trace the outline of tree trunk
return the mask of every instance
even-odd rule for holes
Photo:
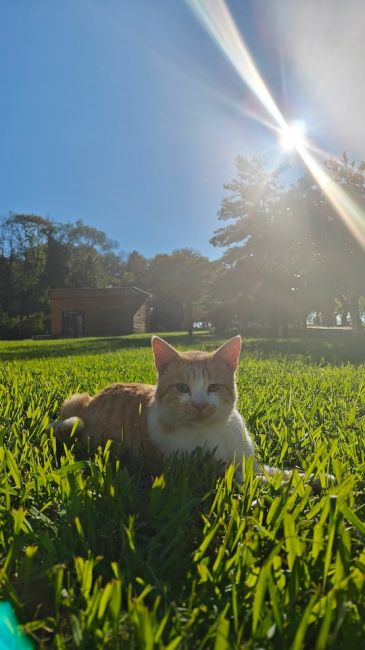
[[[352,330],[353,334],[358,334],[361,330],[361,322],[359,308],[359,299],[355,297],[352,297],[349,302],[349,308],[351,319],[352,326]]]
[[[184,306],[184,320],[185,322],[184,327],[187,331],[190,338],[192,338],[193,332],[193,306],[192,302],[187,302]]]

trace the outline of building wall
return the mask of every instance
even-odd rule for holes
[[[83,335],[87,336],[110,335],[109,336],[133,333],[134,325],[139,332],[146,331],[146,324],[147,310],[144,304],[148,295],[144,292],[132,289],[115,289],[95,290],[72,289],[68,290],[54,290],[51,295],[51,328],[53,336],[63,336],[63,312],[80,312],[84,314],[84,330]]]
[[[135,313],[133,317],[133,333],[143,333],[149,330],[149,326],[148,319],[149,313],[149,308],[148,303],[144,303]]]

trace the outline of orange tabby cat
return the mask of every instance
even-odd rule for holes
[[[198,447],[215,452],[215,456],[226,463],[240,463],[243,457],[254,456],[254,446],[244,422],[236,408],[236,396],[235,373],[241,348],[241,338],[237,335],[212,353],[197,351],[179,352],[161,338],[152,336],[152,346],[158,377],[157,385],[115,383],[92,397],[86,393],[74,395],[63,403],[59,420],[53,425],[57,439],[66,442],[77,423],[77,438],[82,442],[90,441],[92,446],[104,445],[108,439],[122,442],[126,450],[135,455],[143,454],[150,470],[157,469],[163,456],[176,452],[191,452]],[[256,461],[254,470],[259,471]]]
[[[239,466],[244,458],[253,457],[253,470],[262,476],[263,469],[268,476],[279,473],[285,481],[291,477],[292,471],[259,465],[254,454],[254,445],[244,421],[236,408],[236,394],[235,373],[241,348],[241,336],[235,336],[213,353],[197,351],[179,352],[161,338],[152,336],[152,346],[158,377],[157,385],[114,383],[92,397],[86,393],[74,395],[62,404],[59,420],[52,425],[58,440],[67,443],[73,428],[77,426],[77,439],[86,445],[89,440],[92,447],[103,445],[110,439],[122,443],[125,450],[136,456],[143,454],[146,466],[153,472],[160,470],[162,457],[175,452],[191,452],[199,447],[214,453],[216,458],[227,464],[234,463]],[[317,491],[321,488],[320,480],[310,477],[312,487]],[[327,481],[332,482],[334,477],[327,475]],[[239,468],[236,477],[243,478]]]

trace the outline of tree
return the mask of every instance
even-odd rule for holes
[[[129,286],[136,286],[145,290],[149,290],[149,263],[147,259],[142,256],[139,252],[134,251],[128,256],[123,276],[123,284]]]
[[[157,255],[150,261],[149,270],[150,281],[149,287],[155,297],[155,303],[165,304],[169,302],[176,305],[177,310],[180,302],[183,312],[183,326],[192,336],[193,323],[197,316],[196,307],[202,297],[209,260],[205,256],[188,248],[173,251],[170,255],[164,254]]]
[[[0,306],[12,315],[17,314],[26,314],[42,310],[47,302],[47,296],[43,281],[43,277],[46,259],[46,247],[48,236],[52,229],[52,225],[48,220],[36,215],[11,214],[1,222],[0,230],[1,234],[0,239],[1,279],[0,284]]]
[[[0,222],[0,310],[1,314],[0,335],[13,336],[29,335],[33,323],[37,323],[37,332],[50,309],[49,297],[50,289],[57,287],[97,287],[118,286],[122,284],[126,263],[116,251],[117,244],[102,232],[79,221],[74,224],[59,224],[37,215],[11,214]]]
[[[270,324],[276,332],[285,329],[289,323],[305,325],[309,311],[320,311],[328,324],[332,324],[336,308],[350,311],[354,330],[360,326],[359,299],[365,292],[364,250],[326,195],[306,170],[293,186],[284,191],[279,185],[276,174],[267,172],[262,162],[237,158],[237,179],[224,186],[231,194],[223,200],[218,219],[230,222],[216,232],[211,241],[214,245],[226,247],[216,279],[214,295],[222,298],[226,308],[233,305],[236,316],[242,324],[248,319]],[[365,164],[355,165],[344,156],[340,161],[330,160],[326,163],[328,173],[346,194],[347,200],[353,200],[360,210],[365,211]]]
[[[68,274],[64,281],[66,287],[79,287],[100,288],[120,285],[125,271],[125,262],[116,252],[119,244],[114,240],[110,240],[104,232],[85,224],[80,220],[73,223],[59,224],[59,240],[66,248],[66,254],[68,258]]]
[[[336,306],[344,312],[350,311],[353,328],[355,332],[360,328],[359,301],[360,297],[365,294],[365,252],[362,246],[328,197],[306,171],[289,193],[291,208],[299,217],[298,221],[302,227],[302,234],[297,246],[297,256],[299,252],[305,272],[308,298],[307,303],[311,310],[321,311],[325,324],[333,324]],[[365,164],[361,163],[357,166],[344,154],[340,160],[331,159],[326,162],[327,171],[342,191],[347,202],[352,201],[357,207],[360,219],[365,210]]]
[[[285,194],[279,184],[277,174],[267,171],[263,162],[259,160],[240,157],[236,160],[237,178],[223,187],[230,192],[230,196],[224,198],[219,214],[219,219],[230,223],[217,230],[211,241],[212,245],[226,247],[222,260],[223,266],[218,274],[215,289],[216,294],[223,293],[226,297],[226,303],[233,300],[236,305],[237,317],[241,323],[246,320],[266,322],[276,331],[297,314],[296,285],[294,279],[298,280],[294,254],[293,235],[284,200]]]

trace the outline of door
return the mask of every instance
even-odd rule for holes
[[[63,335],[71,337],[78,337],[84,335],[84,312],[70,311],[63,311]]]

